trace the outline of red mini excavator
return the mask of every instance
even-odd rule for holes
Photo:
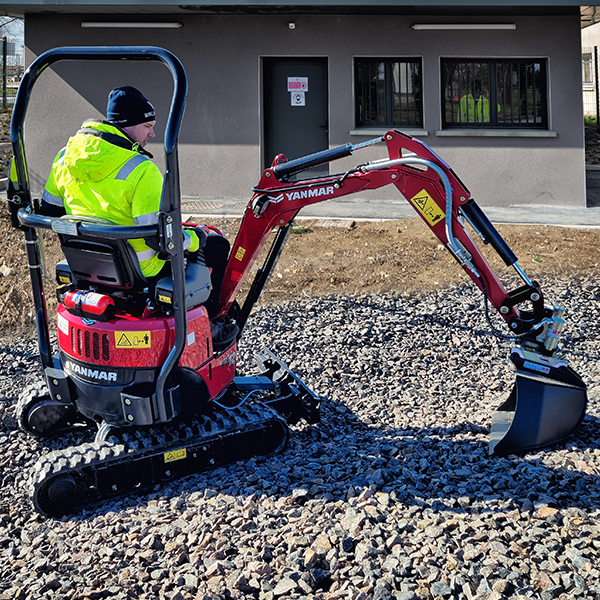
[[[93,442],[54,451],[40,458],[32,471],[30,495],[37,511],[57,517],[87,506],[241,459],[278,452],[286,443],[289,422],[318,423],[321,399],[266,348],[257,355],[257,375],[241,376],[236,373],[237,339],[222,347],[214,347],[205,303],[211,291],[210,271],[201,262],[186,262],[183,250],[177,143],[187,91],[186,75],[179,60],[168,51],[155,47],[71,48],[52,49],[35,60],[25,74],[18,91],[10,130],[14,155],[7,194],[12,222],[25,234],[45,384],[30,387],[20,396],[18,411],[21,428],[40,438],[83,428],[97,429]],[[299,210],[307,205],[389,185],[396,187],[505,320],[514,347],[510,356],[517,372],[514,390],[492,418],[490,452],[501,455],[542,447],[565,439],[581,423],[586,411],[586,386],[556,350],[565,312],[559,307],[546,305],[540,285],[529,280],[512,252],[451,169],[424,144],[397,131],[389,131],[380,138],[362,144],[341,146],[290,161],[280,154],[264,172],[247,207],[229,257],[220,299],[220,318],[238,326],[240,335],[274,268]],[[161,61],[173,74],[174,90],[165,136],[165,177],[158,224],[122,227],[79,217],[55,218],[41,215],[31,194],[23,140],[23,124],[32,88],[45,69],[60,60]],[[65,259],[57,265],[58,297],[57,321],[58,353],[52,354],[42,281],[39,229],[53,230],[59,236]],[[317,165],[328,163],[375,144],[384,144],[388,156],[336,175],[300,180],[299,174]],[[127,239],[143,238],[171,261],[172,276],[151,285],[143,277]],[[466,223],[518,273],[522,286],[507,291],[489,266],[466,229]],[[235,298],[271,231],[277,234],[241,305]]]

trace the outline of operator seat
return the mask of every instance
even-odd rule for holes
[[[168,308],[173,296],[173,282],[170,276],[164,277],[152,284],[142,273],[134,250],[126,240],[114,240],[91,237],[83,235],[73,236],[61,233],[59,236],[65,259],[56,265],[56,276],[59,283],[73,282],[76,286],[122,297],[128,297],[131,302],[145,304],[148,297],[157,299],[159,304]],[[212,289],[210,270],[204,263],[189,261],[185,273],[186,297],[186,310],[205,303]],[[69,215],[61,218],[94,223],[114,224],[102,218]]]

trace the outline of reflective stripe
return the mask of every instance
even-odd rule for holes
[[[192,240],[192,236],[191,235],[188,231],[184,231],[184,241],[183,248],[184,250],[188,250],[190,248]]]
[[[157,253],[157,252],[151,249],[149,249],[144,251],[138,252],[136,252],[136,255],[140,263],[144,261],[149,260],[154,257]]]
[[[135,225],[141,225],[154,224],[158,222],[158,215],[157,211],[152,213],[148,213],[134,218]]]
[[[56,206],[63,207],[63,198],[59,196],[56,196],[52,194],[46,190],[44,190],[42,197],[43,200],[49,204]]]
[[[135,168],[148,159],[140,154],[138,154],[127,161],[121,168],[114,179],[126,180],[128,176],[132,173]]]

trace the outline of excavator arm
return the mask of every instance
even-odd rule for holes
[[[546,318],[552,318],[544,307],[543,294],[538,284],[530,281],[518,264],[517,258],[472,198],[467,189],[444,161],[424,144],[397,131],[389,131],[381,138],[356,146],[346,145],[290,162],[280,155],[269,169],[265,170],[245,213],[229,262],[222,298],[222,314],[228,313],[241,285],[257,257],[271,231],[287,227],[302,208],[312,204],[390,185],[394,185],[412,206],[433,233],[455,258],[505,320],[513,333],[522,334],[537,326]],[[290,182],[289,178],[301,170],[353,153],[355,149],[383,142],[387,145],[389,158],[359,166],[346,173],[319,179]],[[523,285],[516,289],[508,291],[496,276],[465,227],[467,221],[483,242],[491,244],[507,265],[513,267],[522,279]],[[531,310],[521,310],[518,306],[526,303],[530,306]]]
[[[312,204],[394,185],[439,240],[449,251],[505,321],[508,328],[507,336],[516,342],[510,357],[517,368],[517,381],[509,399],[500,407],[492,422],[490,452],[501,454],[532,449],[562,440],[577,427],[585,415],[587,401],[586,386],[580,378],[557,353],[558,339],[564,324],[562,307],[546,305],[540,284],[530,280],[518,264],[518,259],[448,165],[425,144],[392,129],[382,137],[354,146],[349,144],[290,161],[280,154],[264,172],[247,207],[229,259],[221,297],[221,315],[230,317],[242,328],[259,298],[277,262],[294,219],[301,209]],[[360,165],[344,173],[313,179],[291,180],[298,174],[314,166],[352,155],[355,151],[380,143],[386,143],[388,157]],[[515,270],[522,284],[514,289],[506,289],[484,257],[467,228],[467,223],[484,244],[490,244],[506,264]],[[273,229],[278,232],[263,265],[258,271],[242,306],[234,299]]]

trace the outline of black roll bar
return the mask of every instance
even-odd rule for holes
[[[119,239],[143,239],[158,236],[158,225],[146,225],[122,226],[78,221],[76,215],[67,220],[33,213],[29,208],[21,208],[18,213],[19,222],[27,227],[50,230],[60,234],[75,235],[84,235],[88,237],[94,237],[114,240]]]
[[[170,256],[174,291],[173,304],[176,332],[174,345],[162,368],[157,381],[157,397],[162,401],[167,378],[177,363],[184,349],[187,332],[187,316],[185,306],[185,283],[183,245],[181,230],[181,200],[177,144],[187,93],[187,76],[179,59],[169,51],[162,48],[150,46],[117,46],[113,47],[61,47],[47,51],[34,60],[25,72],[16,96],[10,130],[13,153],[13,160],[7,196],[11,206],[11,218],[15,215],[25,234],[33,292],[40,354],[44,368],[54,367],[50,350],[47,315],[41,270],[41,254],[36,228],[53,229],[52,221],[44,221],[45,217],[33,214],[31,193],[23,137],[23,125],[33,86],[47,68],[60,61],[118,61],[125,60],[161,62],[169,68],[174,80],[174,89],[164,136],[165,172],[160,206],[159,225],[153,227],[150,233],[145,226],[121,228],[78,222],[77,227],[80,234],[110,237],[114,235],[125,239],[146,237],[162,233],[159,237],[160,249]]]

